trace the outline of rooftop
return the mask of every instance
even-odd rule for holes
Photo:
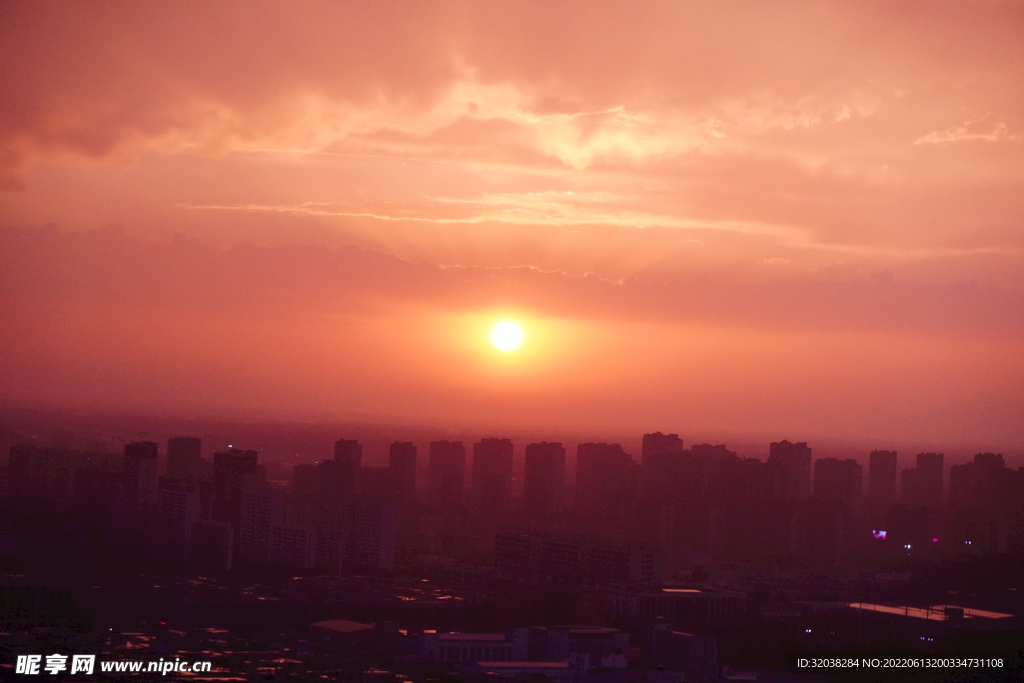
[[[476,663],[478,666],[488,668],[503,668],[507,669],[512,668],[534,669],[538,668],[557,669],[568,669],[570,665],[566,662],[543,662],[517,661],[503,662],[481,661]]]
[[[949,605],[938,605],[926,607],[895,606],[867,603],[849,603],[848,606],[854,609],[864,610],[936,621],[945,621],[950,620],[953,614],[958,614],[961,610],[964,619],[997,619],[1010,618],[1015,615]]]
[[[439,635],[440,640],[455,641],[461,640],[478,641],[505,641],[507,637],[503,634],[466,633],[447,633]]]
[[[315,627],[341,633],[350,633],[372,629],[373,625],[346,620],[327,620],[312,624],[311,627]]]

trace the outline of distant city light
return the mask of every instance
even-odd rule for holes
[[[873,530],[872,533],[873,537],[877,539],[887,539],[887,531],[883,530]]]
[[[933,537],[932,542],[935,543],[939,542],[939,538],[937,537]]]
[[[911,549],[911,545],[909,544],[905,544],[903,547],[906,549]]]

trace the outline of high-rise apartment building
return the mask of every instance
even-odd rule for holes
[[[466,450],[461,441],[434,441],[429,444],[428,475],[428,497],[431,504],[446,507],[457,507],[462,505],[464,492],[466,459]]]
[[[689,498],[695,493],[694,485],[699,464],[691,453],[683,450],[683,441],[675,434],[664,434],[657,432],[643,435],[641,456],[642,468],[642,478],[641,487],[643,495],[650,501],[665,504],[683,497]]]
[[[124,498],[125,506],[129,509],[139,507],[150,508],[155,507],[157,500],[157,483],[158,475],[157,468],[158,446],[155,442],[134,442],[124,445]]]
[[[391,571],[394,567],[397,524],[395,505],[386,501],[357,499],[352,503],[350,515],[350,525],[345,562],[350,568]]]
[[[225,452],[214,453],[214,472],[211,511],[213,521],[226,522],[232,525],[233,533],[232,543],[237,539],[240,520],[242,491],[247,477],[256,478],[258,467],[258,452],[252,450],[232,449]]]
[[[191,539],[190,561],[195,569],[202,572],[223,573],[230,571],[233,565],[234,553],[234,529],[229,522],[209,520],[200,520],[192,524]]]
[[[812,489],[812,449],[808,447],[806,442],[791,443],[787,440],[771,443],[768,463],[782,465],[785,469],[784,477],[783,496],[788,499],[800,500],[810,496]]]
[[[877,503],[890,503],[895,501],[897,492],[897,451],[876,450],[871,452],[869,463],[868,498]]]
[[[565,474],[566,452],[561,443],[540,442],[527,445],[525,452],[524,489],[524,509],[529,514],[545,514],[563,511],[565,504]]]
[[[623,512],[627,503],[634,497],[636,486],[637,465],[619,444],[597,443],[584,443],[577,446],[576,481],[576,510],[582,513],[603,516],[610,515],[617,516]]]
[[[319,498],[316,519],[316,536],[317,542],[316,555],[317,563],[331,573],[340,571],[342,565],[349,510],[354,496],[354,479],[350,459],[324,461],[317,465],[318,475],[317,491]]]
[[[860,500],[862,492],[862,466],[854,459],[823,458],[814,462],[814,496],[818,498],[840,502],[850,506],[854,505]]]
[[[513,444],[510,438],[486,438],[473,445],[473,456],[471,496],[474,510],[489,517],[507,512],[511,505],[511,490],[513,470]]]
[[[911,470],[904,470],[901,474],[901,499],[908,505],[937,508],[942,504],[943,493],[944,455],[940,453],[919,453],[916,458],[916,467]]]
[[[9,477],[7,490],[11,496],[43,500],[60,501],[70,498],[73,491],[75,472],[79,469],[102,469],[104,465],[100,461],[105,460],[107,456],[85,453],[58,448],[39,448],[33,445],[15,445],[10,448],[7,473]],[[124,469],[123,459],[116,465],[116,469]]]
[[[681,457],[683,450],[683,440],[676,434],[663,434],[658,432],[643,435],[641,455],[641,464],[646,466],[659,460],[676,458]]]
[[[245,482],[241,498],[239,532],[237,538],[237,552],[239,561],[252,565],[265,565],[270,562],[271,534],[273,526],[284,523],[284,503],[282,494],[264,482],[259,482],[253,479]]]
[[[319,507],[319,491],[320,473],[316,464],[298,464],[293,467],[291,495],[288,501],[286,516],[289,522],[296,523],[315,524]]]
[[[991,510],[1005,506],[1011,484],[1012,471],[1005,467],[1005,462],[1002,454],[988,453],[977,453],[972,462],[951,466],[949,473],[949,507],[960,509]]]
[[[381,467],[365,465],[361,468],[358,478],[358,483],[355,496],[360,497],[392,501],[396,500],[393,484],[393,474],[389,467]]]
[[[75,472],[73,499],[86,543],[86,554],[92,559],[108,558],[117,553],[127,514],[124,503],[124,480],[123,473],[102,470],[80,469]]]
[[[664,575],[664,554],[662,549],[654,544],[567,532],[551,532],[534,529],[523,530],[503,529],[498,532],[495,539],[495,566],[497,577],[519,581],[585,582],[599,584],[654,584]]]
[[[188,563],[191,547],[191,539],[192,525],[201,519],[201,506],[199,485],[186,477],[169,477],[160,477],[158,484],[157,524],[158,540],[158,555],[163,561],[176,565],[182,565]]]
[[[416,493],[417,448],[412,442],[393,442],[389,448],[389,468],[392,474],[392,479],[395,490],[395,500],[400,504],[410,504],[415,501]]]
[[[346,487],[350,490],[355,490],[356,481],[362,466],[362,445],[356,440],[347,440],[343,439],[336,442],[334,448],[334,462],[338,465],[337,475],[341,480],[341,485]]]
[[[301,523],[278,523],[271,528],[270,545],[270,561],[272,565],[288,569],[311,569],[315,564],[316,532],[313,525]]]
[[[167,475],[174,477],[189,477],[198,478],[202,470],[201,448],[202,440],[195,437],[180,437],[173,437],[168,440],[167,457]]]

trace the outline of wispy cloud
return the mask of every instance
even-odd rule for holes
[[[934,131],[913,141],[915,145],[928,144],[937,144],[970,141],[1001,142],[1021,142],[1024,137],[1011,133],[1009,126],[1004,119],[988,114],[977,119],[965,121],[963,124],[950,127],[940,131]]]
[[[706,220],[628,209],[621,206],[638,203],[638,198],[605,192],[545,191],[518,193],[490,193],[474,198],[428,197],[417,203],[403,202],[356,203],[352,202],[304,202],[296,204],[176,205],[179,209],[192,210],[279,213],[326,217],[367,219],[389,222],[410,222],[443,225],[505,224],[509,225],[557,227],[610,226],[625,229],[659,228],[694,232],[691,242],[703,242],[702,232],[729,232],[744,235],[769,237],[787,246],[863,257],[887,256],[902,259],[942,258],[973,255],[1024,255],[1024,248],[1009,246],[987,247],[892,247],[820,241],[810,230],[750,221],[728,220]],[[767,258],[762,263],[790,263],[789,259]]]
[[[180,209],[199,210],[287,213],[317,216],[368,218],[384,221],[409,221],[439,224],[472,224],[499,223],[516,225],[561,227],[572,226],[600,225],[634,229],[663,228],[698,231],[727,231],[746,234],[767,235],[789,240],[807,239],[801,230],[743,221],[703,220],[621,208],[615,205],[628,202],[626,197],[602,192],[574,193],[576,192],[539,192],[486,194],[477,198],[432,197],[416,204],[406,203],[381,203],[370,205],[350,203],[305,202],[292,205],[267,205],[251,204],[229,205],[176,205]]]

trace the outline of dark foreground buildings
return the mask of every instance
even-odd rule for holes
[[[373,668],[383,680],[431,681],[443,672],[473,681],[498,678],[594,683],[627,680],[704,681],[752,668],[780,668],[784,651],[837,652],[859,647],[891,652],[945,647],[968,632],[980,648],[1019,628],[1024,486],[1024,470],[1008,468],[1001,455],[987,452],[947,469],[942,454],[922,454],[901,474],[893,451],[874,451],[863,465],[851,459],[817,458],[805,442],[776,441],[764,459],[741,457],[723,445],[685,444],[677,434],[645,434],[638,460],[618,443],[578,443],[574,469],[562,443],[486,438],[473,443],[471,460],[462,441],[430,442],[421,492],[417,490],[417,444],[397,440],[387,450],[387,466],[367,466],[361,442],[343,438],[319,461],[280,466],[256,451],[229,448],[204,459],[200,439],[174,436],[166,446],[139,440],[112,454],[21,445],[11,449],[0,521],[0,558],[13,569],[0,583],[0,618],[9,633],[44,627],[91,633],[110,628],[144,635],[173,648],[232,649],[203,640],[213,629],[244,650],[266,636],[268,648],[294,648],[287,659],[313,667],[349,660],[355,676]],[[242,670],[256,660],[271,668],[284,666],[253,654],[230,665]],[[150,632],[160,621],[174,626],[174,632]],[[95,647],[112,647],[109,635]]]

